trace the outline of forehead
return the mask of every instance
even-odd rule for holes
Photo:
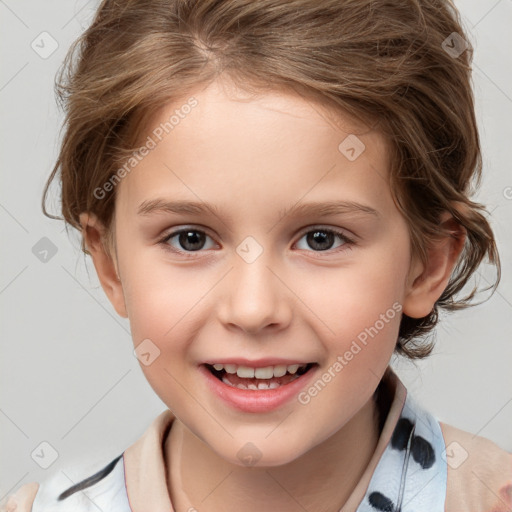
[[[144,128],[141,139],[142,144],[150,137],[155,141],[154,146],[119,185],[118,201],[126,212],[133,214],[143,201],[168,196],[174,199],[204,200],[225,205],[236,201],[248,211],[251,206],[268,209],[274,203],[277,211],[304,198],[309,200],[340,199],[375,201],[382,207],[390,207],[387,195],[388,151],[384,137],[355,117],[333,111],[309,98],[286,91],[275,91],[256,94],[236,89],[222,82],[213,83],[162,107]]]

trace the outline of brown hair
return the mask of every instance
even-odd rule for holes
[[[493,293],[500,279],[500,263],[494,237],[483,206],[469,199],[472,185],[478,185],[482,166],[471,84],[472,48],[461,26],[459,14],[449,0],[135,0],[119,1],[103,0],[93,22],[69,50],[55,88],[66,113],[65,132],[57,161],[44,189],[43,213],[54,219],[44,208],[49,187],[60,168],[63,220],[80,230],[79,213],[92,211],[109,230],[108,247],[113,247],[115,188],[104,198],[98,200],[93,191],[109,180],[139,140],[142,126],[164,105],[222,76],[229,76],[238,86],[256,91],[286,89],[331,106],[331,111],[345,111],[378,126],[388,139],[391,150],[390,186],[395,202],[408,223],[413,253],[426,262],[428,244],[442,234],[439,223],[440,212],[449,211],[467,233],[465,245],[448,285],[428,316],[418,319],[402,316],[396,351],[413,359],[427,356],[434,345],[423,338],[437,325],[439,308],[454,310],[468,306],[476,293],[476,287],[464,298],[454,299],[486,256],[498,269]],[[468,47],[458,55],[446,51],[446,39],[454,47],[453,32]],[[87,252],[82,238],[82,251]]]

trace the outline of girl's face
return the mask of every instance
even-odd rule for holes
[[[402,308],[409,290],[410,246],[407,225],[393,202],[388,185],[388,153],[383,137],[375,131],[358,132],[361,128],[345,117],[337,128],[327,121],[320,108],[298,96],[270,92],[255,99],[235,95],[216,82],[203,90],[161,110],[146,134],[157,142],[117,186],[116,213],[117,262],[124,302],[115,308],[129,317],[133,338],[146,377],[158,395],[186,427],[226,460],[241,465],[252,457],[261,465],[280,465],[291,461],[336,433],[368,403],[387,366],[397,338]],[[223,373],[239,366],[254,368],[314,364],[305,374],[273,379],[276,389],[240,390],[222,382],[204,364],[224,365]],[[269,383],[268,378],[249,381],[232,375],[230,382]]]

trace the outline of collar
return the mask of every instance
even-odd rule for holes
[[[375,451],[358,483],[340,512],[360,512],[386,510],[406,512],[408,502],[414,498],[415,511],[442,512],[446,491],[446,465],[442,463],[441,454],[444,449],[444,443],[439,424],[430,414],[422,409],[407,393],[407,389],[389,366],[381,381],[390,397],[391,403]],[[124,452],[123,460],[126,490],[132,512],[174,512],[167,489],[166,468],[163,451],[164,441],[175,417],[170,410],[165,410],[153,422],[142,436]],[[429,508],[418,507],[423,501]],[[434,468],[434,461],[440,463]]]

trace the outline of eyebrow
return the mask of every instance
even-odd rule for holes
[[[380,217],[379,212],[370,206],[351,201],[329,201],[325,202],[314,202],[297,204],[279,211],[279,220],[289,215],[294,216],[327,216],[339,214],[350,214],[356,213],[369,215]],[[139,206],[136,214],[144,216],[159,213],[169,213],[199,215],[213,212],[216,216],[223,216],[219,208],[212,204],[207,202],[183,201],[169,201],[158,198],[144,201]]]

